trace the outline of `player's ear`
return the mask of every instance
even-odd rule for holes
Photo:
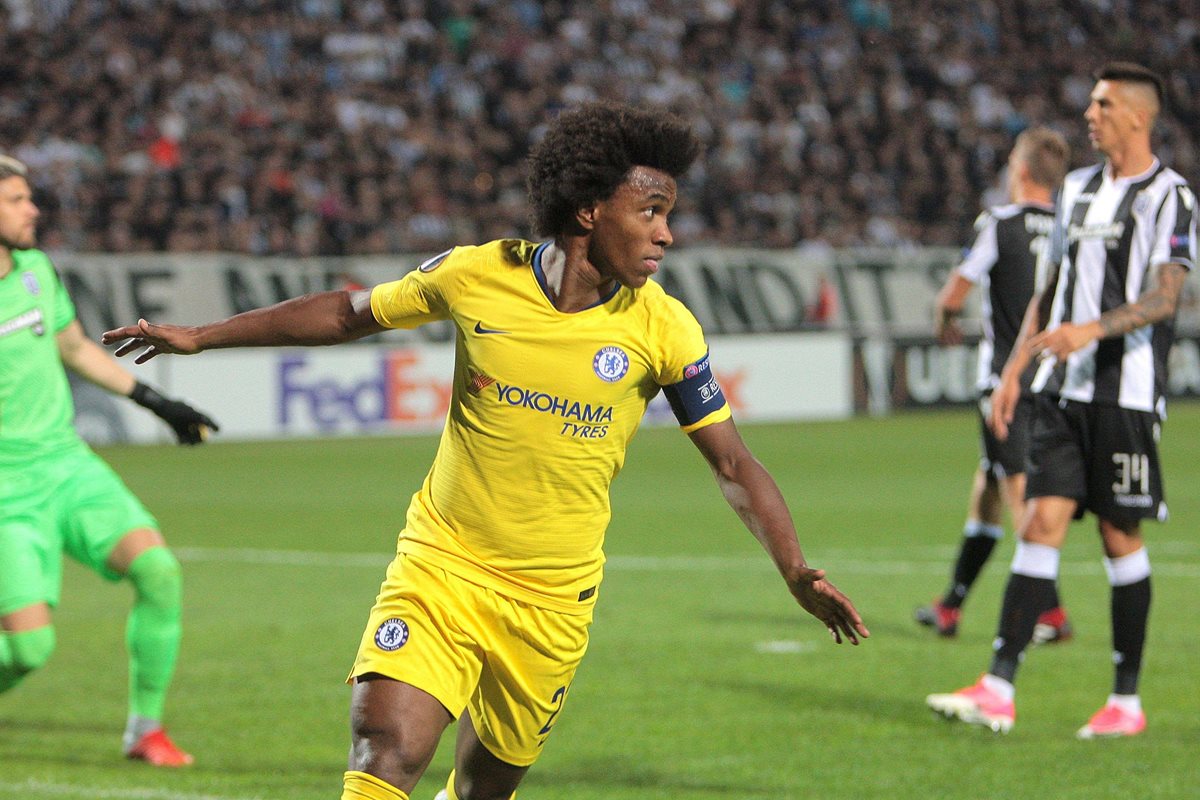
[[[1135,111],[1135,115],[1138,125],[1138,130],[1152,130],[1154,122],[1154,113],[1148,106],[1138,106]]]
[[[1139,85],[1129,86],[1126,92],[1126,96],[1129,108],[1137,130],[1148,130],[1152,129],[1158,109],[1157,97],[1153,93],[1152,89]]]
[[[591,232],[594,228],[596,219],[598,215],[598,205],[591,205],[593,206],[584,207],[577,210],[575,216],[575,223],[585,232]]]

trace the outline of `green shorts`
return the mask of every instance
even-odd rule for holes
[[[83,446],[76,450],[40,459],[17,470],[0,469],[0,616],[43,601],[54,607],[60,598],[63,552],[112,582],[122,577],[105,565],[109,554],[124,535],[138,528],[159,529],[155,519],[102,459]]]

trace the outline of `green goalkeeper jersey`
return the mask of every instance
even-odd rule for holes
[[[80,441],[73,427],[74,407],[65,369],[58,349],[56,336],[76,317],[75,308],[48,257],[39,249],[12,251],[13,269],[0,280],[0,468],[24,465],[37,458],[79,446]]]

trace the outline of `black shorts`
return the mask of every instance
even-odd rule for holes
[[[1117,522],[1135,522],[1142,519],[1166,520],[1167,514],[1157,443],[1161,422],[1157,414],[1112,406],[1084,403],[1037,395],[1035,401],[1026,488],[1026,497],[1057,496],[1077,500],[1076,520],[1089,510],[1101,518]]]
[[[1033,409],[1032,396],[1024,394],[1020,396],[1006,439],[1002,441],[997,439],[987,423],[990,413],[990,392],[981,398],[978,405],[980,420],[980,467],[986,473],[998,479],[1025,473],[1030,443],[1030,432]]]

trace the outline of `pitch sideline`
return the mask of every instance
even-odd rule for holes
[[[246,564],[313,567],[384,568],[392,558],[392,553],[345,553],[317,551],[243,548],[173,547],[173,551],[181,561],[192,563],[242,563]],[[942,575],[946,570],[946,561],[954,552],[952,547],[931,547],[905,548],[906,560],[896,560],[890,555],[901,551],[896,548],[879,548],[857,552],[847,549],[830,550],[814,559],[815,565],[842,573],[874,575]],[[770,572],[775,568],[760,556],[616,556],[607,559],[606,569],[612,571],[692,572],[725,571]],[[1174,562],[1159,558],[1154,562],[1154,573],[1160,576],[1200,578],[1200,563]],[[1104,572],[1099,558],[1085,560],[1063,561],[1061,571],[1064,575],[1098,575]],[[1162,543],[1151,547],[1153,555],[1192,555],[1200,552],[1200,548],[1183,541]],[[862,559],[862,555],[878,553],[878,560]],[[914,554],[924,558],[913,560]]]
[[[90,786],[84,787],[29,779],[21,783],[0,782],[0,793],[9,794],[19,797],[40,796],[71,797],[85,797],[89,800],[264,800],[259,797],[227,796],[223,795],[183,793],[173,790],[130,787],[131,788],[102,788]]]

